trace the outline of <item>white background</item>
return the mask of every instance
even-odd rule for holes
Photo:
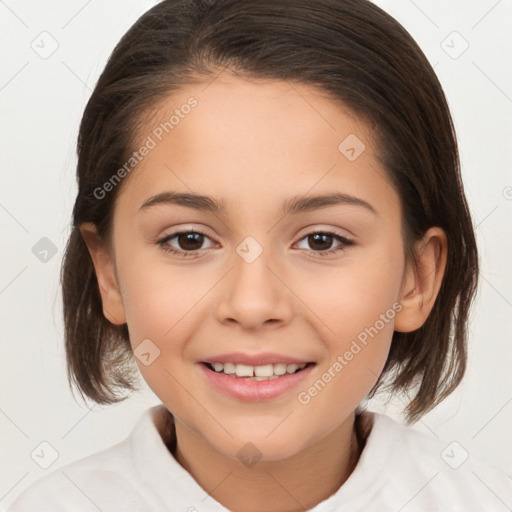
[[[70,462],[110,446],[128,436],[143,409],[160,402],[148,389],[123,403],[108,407],[85,405],[74,400],[66,381],[59,283],[59,271],[76,192],[74,172],[76,131],[86,102],[111,50],[127,29],[154,1],[53,0],[48,2],[0,0],[1,72],[0,76],[1,134],[1,157],[0,218],[1,225],[0,308],[2,323],[0,387],[0,432],[2,443],[0,479],[0,510],[5,510],[21,491],[39,477]],[[512,426],[512,329],[511,226],[512,194],[512,4],[511,0],[447,1],[378,0],[378,4],[402,23],[423,49],[441,81],[453,113],[460,147],[463,175],[470,208],[475,221],[482,266],[480,288],[470,327],[470,369],[460,389],[413,427],[481,454],[512,475],[512,446],[509,436]],[[30,456],[43,440],[51,444],[59,456],[48,469],[41,469]],[[57,253],[44,264],[33,254],[32,247],[45,236],[56,246]],[[53,38],[59,45],[55,52],[44,60],[33,49],[43,37],[48,49]],[[396,401],[387,408],[388,414],[400,418]],[[470,46],[457,58],[452,58],[463,49],[463,38]],[[373,409],[383,411],[384,404],[375,402]]]

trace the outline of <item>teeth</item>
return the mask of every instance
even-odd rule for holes
[[[220,373],[224,373],[233,377],[248,377],[255,381],[268,380],[272,380],[282,375],[295,373],[296,371],[304,368],[307,364],[289,364],[281,363],[258,366],[251,366],[242,364],[224,363],[225,364],[216,362],[211,364],[215,372]]]
[[[287,365],[283,363],[279,363],[274,365],[274,374],[277,375],[283,375],[286,373],[287,369]]]
[[[236,367],[235,372],[238,377],[253,377],[254,367],[241,364],[236,364]]]
[[[273,375],[274,371],[273,364],[268,364],[270,365],[260,366],[254,367],[254,372],[255,376],[260,377],[269,377]]]
[[[221,367],[221,369],[218,371],[222,371],[222,366],[224,366],[223,367],[224,373],[229,374],[234,374],[235,372],[235,365],[231,363],[225,363],[224,365],[221,364],[223,363],[216,363],[219,364]]]
[[[294,373],[298,368],[298,365],[294,364],[288,364],[286,370],[288,371],[286,372],[290,374]]]

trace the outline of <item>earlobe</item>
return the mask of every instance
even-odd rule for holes
[[[410,332],[420,328],[424,324],[432,309],[440,289],[445,270],[447,257],[447,236],[440,227],[431,227],[417,244],[415,248],[416,264],[409,262],[405,271],[400,301],[402,308],[395,318],[394,330],[400,332]]]
[[[113,256],[104,246],[101,242],[95,225],[91,223],[83,223],[80,227],[80,231],[91,256],[95,270],[102,301],[104,316],[112,323],[116,325],[121,325],[126,323],[125,313],[115,269],[115,264]]]

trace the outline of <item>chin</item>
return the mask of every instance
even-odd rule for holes
[[[288,431],[282,436],[271,434],[272,439],[267,437],[268,431],[252,435],[236,436],[227,443],[217,443],[209,441],[212,447],[218,452],[229,458],[240,461],[250,467],[258,462],[267,462],[283,460],[292,457],[305,448],[305,443],[299,443],[297,439]]]

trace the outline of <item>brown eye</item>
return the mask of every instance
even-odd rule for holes
[[[329,234],[320,233],[316,233],[307,236],[310,247],[314,250],[323,251],[330,249],[331,245],[334,240],[333,236]]]
[[[188,233],[181,233],[176,236],[176,240],[178,241],[179,248],[185,250],[190,251],[199,250],[203,244],[204,240],[204,234],[193,232]]]
[[[341,251],[354,244],[354,242],[334,232],[320,232],[311,233],[302,238],[299,242],[306,241],[309,248],[306,248],[309,252],[319,256],[324,256]],[[338,245],[332,247],[333,242],[338,242]]]
[[[206,240],[212,240],[209,236],[204,233],[188,230],[190,231],[181,231],[170,235],[157,242],[165,251],[174,254],[185,257],[195,256],[199,256],[202,249],[204,249],[203,245]]]

